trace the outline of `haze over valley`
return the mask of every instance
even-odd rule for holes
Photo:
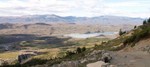
[[[55,15],[31,15],[29,16],[10,17],[0,17],[0,21],[2,21],[0,25],[1,26],[0,29],[1,33],[0,34],[28,34],[45,35],[60,35],[65,34],[78,33],[95,32],[117,32],[120,30],[118,29],[123,29],[127,31],[133,29],[134,26],[137,25],[141,25],[144,19],[140,18],[123,17],[119,16],[107,16],[89,17],[77,17],[69,16],[63,17]],[[113,26],[113,30],[112,28]]]

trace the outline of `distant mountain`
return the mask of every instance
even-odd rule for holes
[[[63,17],[55,15],[30,15],[26,16],[18,16],[20,17],[16,16],[15,17],[13,16],[9,17],[5,17],[1,16],[0,19],[0,23],[59,23],[59,22],[63,23],[61,22],[66,23],[84,23],[93,24],[97,23],[104,24],[141,24],[143,20],[142,18],[133,18],[129,17],[115,16],[105,16],[89,17],[81,17],[69,16]]]

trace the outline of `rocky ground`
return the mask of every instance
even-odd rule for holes
[[[138,51],[136,52],[120,52],[114,53],[113,57],[113,61],[112,59],[111,64],[117,65],[117,67],[149,67],[150,66],[149,62],[150,58],[149,55],[150,57],[150,54],[149,54],[145,52],[142,52]]]
[[[80,60],[72,61],[63,62],[59,64],[53,65],[53,67],[81,67],[78,65],[84,63],[91,61],[95,61],[93,62],[87,63],[86,66],[87,67],[150,67],[150,61],[149,63],[150,57],[150,52],[149,54],[150,48],[150,44],[149,46],[150,40],[150,39],[145,39],[143,40],[142,40],[137,43],[136,44],[134,47],[127,47],[119,51],[107,51],[99,50],[95,50],[92,52],[86,55],[86,57]],[[107,59],[104,58],[108,57],[107,58]]]
[[[124,50],[113,52],[109,52],[112,58],[113,59],[109,61],[112,61],[108,64],[105,63],[101,61],[99,61],[92,63],[88,64],[87,67],[150,67],[150,61],[149,63],[150,57],[150,46],[149,42],[150,44],[150,39],[145,39],[147,40],[143,40],[139,42],[133,47],[129,47],[122,49]]]

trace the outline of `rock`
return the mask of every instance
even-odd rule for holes
[[[89,54],[92,55],[102,54],[102,50],[96,50],[91,53]]]
[[[109,63],[105,63],[100,66],[102,67],[109,67],[110,64]]]
[[[98,61],[98,62],[87,64],[87,66],[85,67],[109,67],[109,64],[102,61]]]
[[[3,61],[0,61],[0,66],[4,66],[9,64],[9,62],[5,60],[1,60]]]
[[[63,62],[59,64],[56,64],[50,67],[78,67],[79,63],[79,61],[65,61],[67,62]]]
[[[150,46],[148,45],[139,49],[142,49],[142,51],[146,51],[146,52],[150,53]]]
[[[35,54],[20,54],[22,55],[18,55],[18,59],[19,63],[21,63],[29,58],[33,56],[35,56]]]
[[[89,61],[97,60],[95,56],[93,57],[87,58],[88,62]]]
[[[96,61],[98,62],[91,63],[86,65],[86,67],[118,67],[115,65],[110,65],[110,63],[106,63],[102,61]]]
[[[115,65],[111,65],[108,67],[118,67]]]
[[[84,63],[87,62],[87,59],[82,59],[84,60],[80,60],[80,63]]]
[[[104,63],[109,63],[112,58],[109,53],[104,53],[102,56],[102,61],[106,62]]]

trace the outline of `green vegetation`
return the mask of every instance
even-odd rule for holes
[[[149,23],[150,23],[150,18],[146,21]]]
[[[143,21],[143,25],[148,24],[150,24],[150,18],[148,19]]]
[[[134,29],[138,28],[136,27],[138,26],[134,26]]]
[[[121,28],[119,34],[120,36],[121,34],[121,36],[115,39],[114,39],[102,44],[103,45],[96,45],[94,48],[98,50],[116,50],[114,51],[119,50],[120,50],[126,46],[129,45],[132,47],[136,44],[135,43],[139,42],[140,40],[145,38],[149,37],[150,31],[150,25],[149,21],[150,19],[143,21],[145,23],[143,25],[136,27],[135,28],[135,29],[128,33],[124,32],[122,32]],[[123,35],[124,34],[126,35]]]
[[[62,61],[75,60],[82,58],[84,56],[88,53],[86,48],[84,46],[83,48],[77,47],[79,48],[75,48],[77,49],[73,51],[65,51],[65,54],[61,54],[63,52],[59,53],[60,54],[63,55],[61,56],[59,55],[59,56],[52,58],[53,57],[49,58],[45,58],[46,56],[44,57],[45,56],[38,57],[40,56],[34,57],[30,60],[24,64],[21,65],[21,67],[28,67],[38,65],[48,64],[48,66],[50,66],[54,64],[58,64],[62,62]],[[7,67],[19,67],[20,65],[19,66],[17,62],[15,65],[4,65]],[[51,55],[47,55],[47,56],[48,57]]]
[[[144,38],[149,36],[150,32],[150,23],[148,22],[149,20],[146,21],[146,20],[143,21],[143,25],[138,27],[137,30],[136,28],[132,34],[133,35],[129,37],[122,43],[126,44],[124,45],[131,44],[131,46],[134,46],[135,44],[136,43],[140,40]]]
[[[102,42],[105,42],[109,40],[106,38],[88,38],[84,40],[74,40],[69,42],[71,43],[75,43],[72,45],[74,45],[73,49],[72,46],[67,46],[66,49],[62,48],[56,48],[58,49],[52,48],[50,48],[55,50],[48,50],[50,49],[44,50],[41,49],[38,51],[42,52],[46,52],[46,53],[39,55],[36,56],[32,58],[27,62],[26,63],[21,65],[23,67],[28,67],[32,66],[39,65],[47,64],[48,66],[52,66],[50,65],[61,63],[62,61],[66,61],[79,60],[83,58],[83,56],[84,58],[86,54],[90,53],[90,50],[92,47],[89,48],[89,47],[91,44],[94,48],[95,43],[96,44],[100,45]],[[6,65],[6,67],[19,67],[21,66],[17,63],[14,65]],[[23,46],[29,44],[31,44],[27,41],[22,41],[20,44]],[[39,43],[39,41],[36,41],[36,43]]]
[[[120,28],[119,33],[120,36],[126,33],[126,31],[122,31]]]
[[[105,38],[86,38],[88,39],[75,40],[68,41],[66,44],[69,45],[69,44],[75,46],[79,47],[77,46],[83,47],[90,48],[95,46],[95,44],[99,45],[103,43],[104,42],[106,42],[110,40],[111,39]]]
[[[150,31],[150,18],[147,20],[143,21],[143,25],[137,27],[136,25],[133,30],[131,32],[127,32],[123,31],[120,29],[119,33],[120,37],[116,38],[117,39],[110,40],[106,38],[88,38],[84,40],[67,40],[64,44],[68,45],[67,46],[67,48],[65,45],[65,48],[61,48],[57,49],[56,53],[55,51],[47,50],[46,52],[48,53],[40,55],[34,57],[26,63],[22,65],[22,67],[26,67],[38,65],[42,65],[47,64],[48,66],[52,66],[52,65],[61,63],[63,61],[70,61],[79,60],[87,57],[85,56],[95,50],[107,50],[116,51],[120,50],[129,45],[130,46],[134,46],[135,44],[136,43],[145,38],[149,37]],[[41,43],[41,40],[37,40],[39,41],[34,41],[35,44],[40,43]],[[29,43],[23,42],[22,42],[23,45]],[[86,65],[86,63],[84,63],[80,66],[82,66]],[[18,65],[17,63],[16,66],[17,67]],[[13,65],[14,67],[15,67],[15,65]],[[89,47],[90,44],[90,49]],[[42,42],[44,42],[43,40]],[[71,44],[71,48],[70,46]],[[91,46],[92,44],[92,48]],[[12,67],[11,65],[10,67]],[[106,59],[107,61],[107,58]]]
[[[143,25],[147,24],[146,20],[144,20],[143,23]]]
[[[86,51],[86,47],[83,47],[82,50],[82,52]]]
[[[123,36],[119,36],[121,37],[114,39],[107,42],[102,43],[102,45],[97,45],[93,48],[96,50],[107,50],[116,51],[122,49],[123,47],[121,43],[127,38]]]
[[[17,59],[16,58],[19,54],[19,52],[7,52],[3,53],[0,53],[0,58],[3,59],[15,59],[13,58]]]

